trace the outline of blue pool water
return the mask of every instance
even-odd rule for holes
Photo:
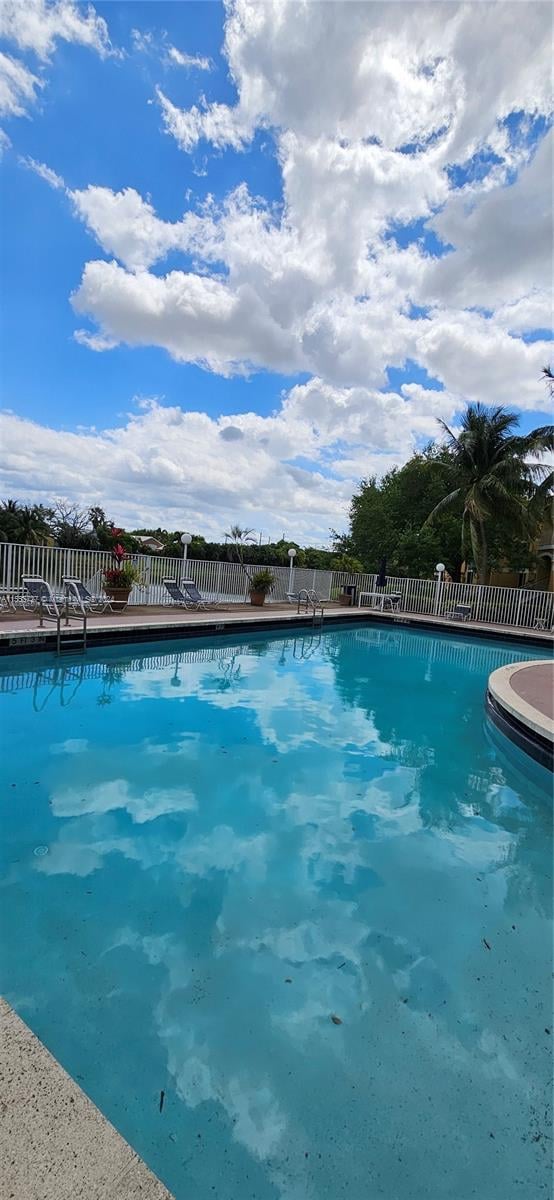
[[[521,1200],[550,1194],[552,808],[549,776],[488,728],[482,699],[489,672],[504,663],[534,656],[511,646],[401,630],[358,628],[291,636],[97,650],[80,663],[24,656],[0,667],[0,715],[3,741],[0,990],[180,1200]]]

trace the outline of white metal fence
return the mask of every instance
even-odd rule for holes
[[[472,620],[522,628],[551,628],[554,620],[554,594],[543,591],[440,582],[433,580],[387,577],[386,591],[400,594],[400,609],[408,613],[443,615],[454,610],[457,604],[469,605]],[[130,605],[159,605],[171,602],[163,584],[164,576],[180,579],[185,575],[195,581],[202,595],[209,599],[227,602],[242,602],[247,599],[249,582],[240,564],[231,562],[183,559],[133,555],[132,560],[142,573],[141,584],[133,588]],[[93,593],[102,591],[102,570],[114,564],[109,551],[71,550],[55,547],[0,543],[0,578],[2,591],[9,594],[20,589],[24,575],[40,575],[57,591],[61,591],[63,576],[70,575],[79,577]],[[358,592],[375,592],[377,575],[373,574],[353,575],[345,573],[294,568],[291,578],[288,566],[268,567],[275,580],[269,602],[284,602],[290,589],[313,588],[321,600],[338,599],[344,585],[355,585]],[[248,567],[251,573],[263,569],[261,565]]]
[[[386,593],[396,592],[401,595],[400,608],[407,612],[440,616],[454,611],[457,605],[469,606],[472,621],[527,628],[539,626],[550,629],[554,620],[554,594],[538,590],[456,583],[447,583],[434,580],[387,577]],[[371,593],[376,591],[376,574],[353,576],[335,573],[333,577],[333,595],[338,593],[342,584],[355,582],[359,593],[365,591]]]
[[[238,562],[230,562],[161,557],[137,554],[130,557],[141,573],[141,582],[133,588],[129,604],[134,605],[157,605],[170,604],[171,600],[163,584],[164,577],[193,579],[203,596],[209,599],[230,602],[244,602],[248,597],[249,579]],[[73,576],[81,579],[92,593],[99,593],[102,589],[103,570],[115,566],[110,551],[72,550],[56,547],[0,543],[0,585],[4,592],[14,592],[21,587],[23,576],[38,575],[45,579],[55,591],[61,593],[63,576]],[[332,572],[295,568],[293,572],[293,589],[307,588],[316,590],[320,597],[327,600],[331,597]],[[289,566],[265,567],[274,575],[274,584],[268,602],[284,602],[291,587]],[[262,564],[247,567],[250,575],[264,569]]]

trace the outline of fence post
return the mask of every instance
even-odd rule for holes
[[[442,563],[438,563],[436,569],[437,579],[435,593],[435,597],[434,612],[436,616],[440,610],[441,592],[442,582],[444,567]]]
[[[13,587],[12,574],[12,544],[8,542],[7,547],[5,573],[5,586],[7,586],[11,592]]]

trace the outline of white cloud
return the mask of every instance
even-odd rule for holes
[[[95,51],[102,57],[115,53],[111,46],[106,23],[95,11],[91,4],[86,8],[69,0],[4,0],[0,5],[0,37],[17,46],[20,51],[33,53],[41,64],[48,63],[59,40],[83,45]],[[24,61],[0,51],[0,113],[9,116],[23,116],[37,99],[37,89],[44,87],[44,79],[36,75]]]
[[[230,374],[244,363],[287,371],[302,364],[290,334],[275,322],[268,311],[260,306],[258,295],[247,285],[233,291],[224,280],[178,271],[159,277],[144,271],[134,274],[127,273],[115,262],[94,261],[86,265],[81,285],[71,300],[78,313],[94,316],[104,336],[131,345],[162,345],[179,361],[197,362],[223,374]]]
[[[432,431],[435,413],[451,419],[453,400],[442,393],[408,395],[406,399],[358,389],[336,393],[327,385],[317,380],[293,389],[276,415],[265,418],[249,412],[213,420],[205,414],[150,403],[116,429],[73,433],[47,428],[7,413],[0,418],[3,464],[2,491],[38,500],[51,496],[53,478],[59,492],[76,497],[82,504],[100,503],[130,527],[145,523],[179,525],[186,521],[194,529],[220,539],[230,519],[280,535],[286,529],[301,539],[327,541],[330,527],[343,526],[356,477],[383,470],[382,453],[394,437],[398,463],[409,455],[421,430]],[[340,466],[355,453],[358,457],[354,476]],[[311,462],[311,470],[298,469],[294,462],[299,452]],[[235,432],[231,440],[224,437],[229,428]]]
[[[22,165],[30,169],[47,183],[55,190],[65,190],[65,186],[63,178],[52,169],[45,164],[40,162],[29,156],[25,157],[20,157],[19,161]]]
[[[37,90],[42,86],[41,80],[35,75],[20,61],[0,51],[0,113],[6,116],[20,116],[24,114],[29,103],[35,102]]]
[[[493,320],[472,312],[444,313],[438,311],[431,322],[420,322],[424,327],[418,346],[418,356],[432,375],[437,375],[448,389],[470,400],[484,400],[489,403],[506,405],[519,409],[546,411],[548,406],[547,394],[540,382],[542,368],[549,356],[550,342],[538,341],[528,345],[520,339],[511,336]]]
[[[131,38],[133,50],[139,53],[149,53],[155,48],[156,44],[154,37],[151,31],[140,30],[134,27],[131,31]]]
[[[553,316],[552,297],[550,289],[532,289],[528,294],[513,302],[502,305],[496,310],[495,321],[499,326],[515,334],[540,329],[550,329],[553,323]]]
[[[324,132],[333,138],[354,141],[375,138],[390,149],[415,142],[426,144],[432,136],[442,136],[445,161],[462,161],[491,137],[497,138],[497,119],[517,110],[548,112],[551,100],[550,73],[550,12],[544,4],[449,5],[417,3],[410,6],[385,3],[360,4],[344,10],[343,4],[300,4],[293,0],[269,0],[261,6],[249,0],[235,0],[227,8],[225,51],[238,92],[238,102],[233,110],[235,126],[251,133],[258,124],[293,130],[312,141]],[[196,110],[186,138],[211,138],[212,105],[203,112]]]
[[[212,65],[209,58],[197,55],[191,55],[178,49],[174,46],[170,45],[167,52],[169,60],[174,64],[189,69],[195,69],[203,71],[210,71]]]
[[[487,64],[492,53],[500,101],[483,112],[466,99],[475,62],[478,22],[474,8],[450,6],[445,25],[443,8],[421,4],[408,11],[404,6],[254,5],[238,0],[228,8],[225,47],[239,96],[236,106],[207,102],[182,111],[160,92],[165,124],[185,149],[192,149],[202,135],[216,147],[243,148],[258,125],[275,128],[285,197],[279,209],[252,197],[243,183],[220,204],[187,209],[178,221],[164,221],[133,188],[117,192],[92,186],[70,194],[75,208],[105,252],[119,261],[88,263],[73,298],[75,308],[97,324],[97,331],[78,334],[97,351],[117,344],[161,346],[179,361],[197,362],[225,375],[263,367],[288,373],[306,370],[335,388],[386,387],[388,369],[414,359],[440,379],[452,395],[498,401],[498,378],[489,356],[505,348],[513,368],[513,396],[521,390],[523,408],[533,404],[538,350],[507,334],[523,331],[523,314],[486,324],[466,317],[467,306],[506,307],[544,290],[550,259],[546,140],[512,186],[505,186],[502,171],[460,193],[452,189],[445,169],[455,144],[462,159],[478,146],[504,150],[506,171],[515,161],[502,120],[510,106],[530,104],[529,65],[514,56],[512,6],[499,4],[494,48],[491,21],[486,21],[478,59]],[[443,259],[430,258],[422,244],[403,247],[388,239],[388,232],[421,220],[455,248]],[[546,108],[544,44],[547,24],[534,4],[524,39],[537,38],[533,113]],[[151,271],[171,251],[188,256],[185,264],[164,275]],[[456,358],[458,377],[436,351],[456,344],[463,337],[465,354]],[[411,304],[431,306],[426,322],[410,320]],[[421,153],[399,153],[399,144],[420,141]],[[512,53],[509,62],[498,65],[504,47]],[[533,211],[532,230],[523,213]]]
[[[162,259],[172,250],[188,251],[194,249],[196,236],[202,231],[204,222],[195,214],[189,211],[180,222],[173,223],[160,220],[156,215],[152,205],[130,187],[114,194],[109,188],[90,186],[84,190],[68,191],[76,212],[105,251],[109,254],[113,254],[132,270],[144,270]]]
[[[111,49],[107,25],[104,19],[98,15],[92,5],[85,6],[69,0],[23,0],[3,0],[0,10],[0,36],[12,41],[23,51],[31,51],[44,62],[49,59],[58,40],[80,44],[96,51],[102,56],[109,54]]]
[[[517,336],[548,324],[551,251],[549,214],[551,149],[545,137],[532,155],[529,128],[550,106],[550,15],[542,3],[480,5],[319,4],[234,0],[226,8],[225,51],[238,98],[234,105],[201,98],[187,110],[158,89],[163,125],[186,152],[205,139],[207,155],[227,147],[243,153],[257,130],[268,130],[266,154],[276,147],[283,197],[275,204],[253,196],[243,183],[221,199],[188,204],[173,221],[162,218],[150,198],[131,187],[90,186],[73,190],[47,165],[29,159],[26,164],[65,196],[101,250],[76,279],[71,304],[90,326],[74,333],[79,344],[101,354],[121,345],[158,347],[178,362],[193,362],[226,376],[263,369],[310,377],[289,391],[272,417],[240,413],[213,421],[203,414],[153,406],[114,432],[70,435],[8,420],[6,487],[21,492],[26,479],[39,495],[51,494],[54,463],[60,488],[85,499],[99,492],[109,508],[129,481],[141,481],[120,518],[130,522],[183,522],[218,536],[230,508],[246,525],[294,527],[311,537],[325,538],[328,527],[343,524],[349,494],[358,477],[404,461],[419,439],[434,436],[437,416],[452,420],[468,398],[530,410],[548,402],[538,379],[549,347]],[[108,49],[107,34],[92,14],[67,3],[49,6],[47,29],[36,33],[37,2],[11,35],[44,58],[70,28],[102,54]],[[147,32],[134,31],[134,47],[186,67],[204,64]],[[389,387],[389,369],[418,363],[441,388],[412,383]],[[448,168],[478,153],[483,170],[457,189]],[[21,111],[41,82],[34,77],[8,94]],[[425,249],[432,234],[454,247],[441,259]]]
[[[85,329],[77,329],[74,333],[74,340],[78,343],[97,353],[101,353],[108,350],[114,349],[117,345],[117,341],[111,337],[98,333],[93,333]]]
[[[548,289],[552,279],[552,260],[548,249],[552,244],[552,215],[549,200],[552,189],[552,136],[550,132],[543,140],[530,164],[522,170],[516,182],[509,186],[498,186],[481,196],[453,195],[442,212],[429,223],[443,242],[452,244],[456,251],[435,262],[428,274],[422,292],[433,298],[467,307],[471,305],[493,308],[526,295],[533,289]]]
[[[251,138],[254,128],[240,117],[240,112],[225,104],[215,103],[210,104],[204,103],[203,107],[194,106],[188,111],[182,110],[175,106],[159,87],[157,93],[167,131],[175,137],[181,148],[187,151],[192,150],[202,137],[209,141],[216,147],[230,146],[235,149],[241,149]]]

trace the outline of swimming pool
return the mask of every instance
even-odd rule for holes
[[[319,632],[95,650],[80,662],[37,656],[6,660],[0,669],[3,821],[0,989],[43,1041],[180,1200],[378,1200],[501,1200],[550,1194],[552,808],[548,773],[491,734],[484,713],[484,690],[491,669],[534,654],[511,645],[397,629],[355,628]]]

